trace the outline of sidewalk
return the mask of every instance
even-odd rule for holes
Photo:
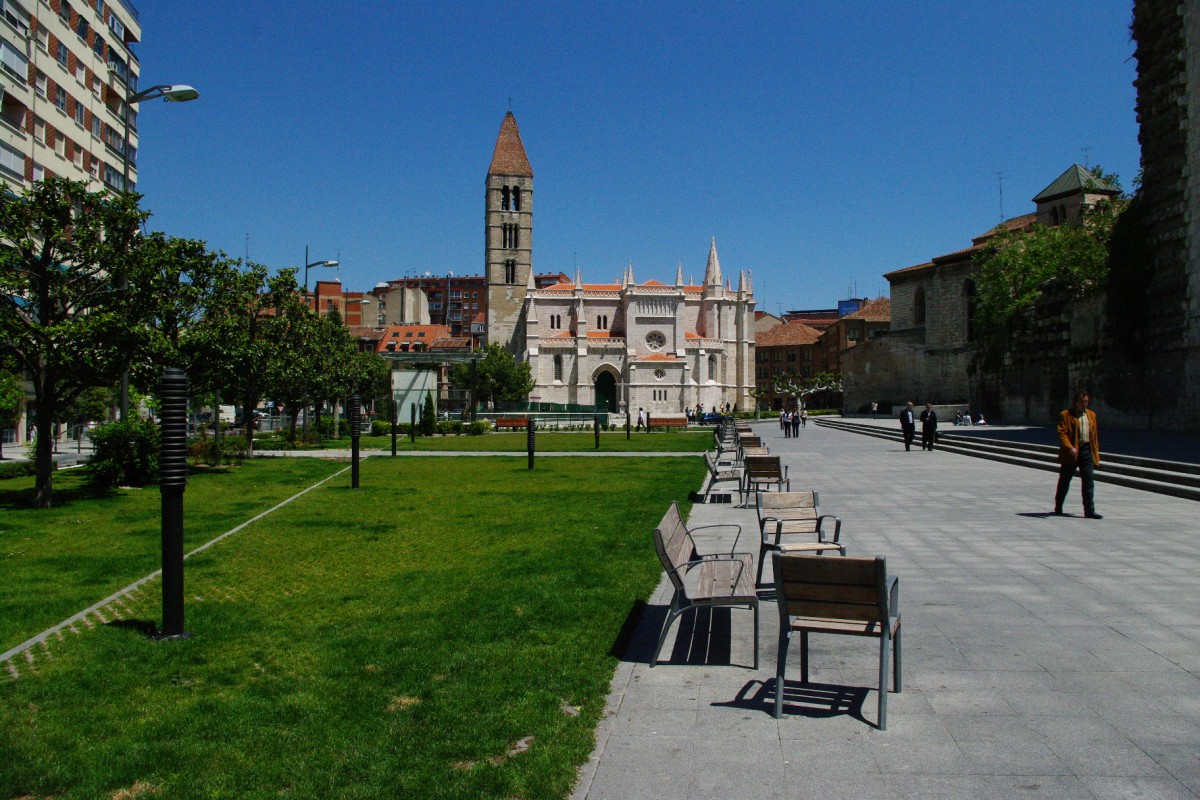
[[[1075,517],[1050,517],[1055,475],[943,452],[905,451],[900,444],[808,425],[796,439],[783,439],[775,422],[754,425],[789,466],[793,487],[819,490],[823,510],[843,519],[843,538],[852,556],[886,555],[901,584],[905,691],[890,697],[888,731],[874,729],[877,642],[850,637],[812,636],[812,684],[800,693],[798,648],[793,648],[784,718],[771,716],[778,616],[773,600],[763,600],[759,671],[752,671],[752,615],[743,609],[684,616],[675,626],[656,668],[646,664],[671,594],[664,578],[621,657],[593,756],[583,771],[575,800],[654,798],[1196,798],[1200,788],[1200,504],[1100,483],[1096,490],[1101,522],[1082,519],[1076,486],[1068,504]],[[755,512],[726,505],[699,505],[692,512],[693,525],[734,522],[744,527],[739,549],[757,552]]]

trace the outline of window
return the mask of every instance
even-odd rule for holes
[[[472,292],[471,295],[472,299],[478,298],[478,292]]]
[[[550,328],[553,330],[558,330],[562,328],[561,321],[561,315],[555,314],[551,314],[548,319]]]
[[[56,59],[62,67],[66,68],[68,63],[68,51],[66,47],[62,42],[58,42],[56,48]]]
[[[555,381],[562,381],[563,375],[563,359],[562,355],[555,355],[553,360],[554,378]]]
[[[74,117],[77,124],[82,128],[85,126],[85,110],[83,104],[75,100],[74,105]]]
[[[30,29],[30,14],[23,6],[13,0],[0,0],[0,15],[21,34],[28,37]]]
[[[81,84],[86,84],[86,69],[82,62],[78,59],[76,59],[74,70],[74,74],[77,80]]]
[[[65,0],[61,0],[60,4],[59,13],[60,17],[69,28],[70,24],[72,10],[70,4]]]
[[[521,211],[521,191],[520,187],[512,187],[512,211]]]
[[[105,42],[99,35],[95,36],[92,49],[95,54],[103,58],[105,55]]]
[[[48,30],[43,26],[40,25],[36,33],[37,46],[44,52],[49,52],[48,45],[48,38],[49,40]]]
[[[115,169],[110,165],[105,165],[104,170],[104,175],[103,180],[105,184],[114,189],[120,192],[123,182],[123,177],[122,173]]]
[[[99,167],[99,163],[97,159],[93,157],[89,157],[88,160],[87,171],[92,178],[98,178]]]
[[[35,117],[34,124],[34,139],[45,144],[46,138],[46,124],[44,120]]]
[[[38,70],[35,75],[35,86],[34,86],[36,93],[44,98],[47,94],[48,80],[46,75]]]
[[[67,95],[66,91],[62,86],[57,86],[55,94],[55,106],[61,111],[65,113],[67,108]]]
[[[506,185],[502,187],[501,194],[501,210],[506,211],[510,209],[510,188]]]
[[[26,84],[28,71],[28,60],[22,52],[5,40],[0,40],[0,67],[23,86]],[[43,80],[46,76],[40,75]]]
[[[607,330],[609,326],[608,325],[608,315],[599,315],[597,318],[596,327],[600,330]]]
[[[519,226],[515,224],[506,224],[502,226],[503,238],[503,247],[506,249],[515,249],[519,247]]]
[[[710,355],[708,359],[708,381],[716,381],[717,359],[715,355]]]
[[[41,181],[45,179],[45,167],[34,161],[32,174],[34,181]]]
[[[125,41],[125,29],[123,24],[111,11],[107,11],[102,15],[106,20],[108,27],[116,36],[121,41]],[[98,2],[98,10],[100,10],[100,5]]]
[[[102,124],[99,117],[94,112],[91,116],[91,122],[90,127],[92,135],[98,139],[101,138],[102,128]]]
[[[451,290],[450,295],[451,299],[460,299],[462,296],[462,292],[458,290]]]
[[[55,135],[53,148],[57,155],[65,159],[66,157],[66,137],[56,130]]]
[[[109,48],[107,59],[108,65],[122,82],[129,83],[129,72],[125,60],[118,56],[113,48]]]
[[[505,283],[510,284],[514,284],[516,281],[516,261],[511,259],[506,261],[505,262]]]
[[[918,287],[914,296],[913,306],[914,320],[914,325],[924,325],[926,320],[926,311],[925,292],[923,287]]]
[[[852,326],[848,328],[847,335],[848,341],[853,342],[859,341],[861,337],[861,328],[857,326]]]
[[[101,84],[99,78],[94,75],[89,82],[91,91],[95,96],[100,97],[101,93]]]
[[[77,144],[72,143],[72,161],[76,168],[82,169],[83,165],[83,149]]]
[[[0,172],[4,173],[10,177],[22,182],[24,181],[24,157],[22,153],[6,144],[0,141]]]

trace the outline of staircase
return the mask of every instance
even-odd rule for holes
[[[1094,480],[1194,500],[1200,500],[1200,464],[1152,459],[1102,452],[1102,462],[1095,472]],[[937,445],[938,450],[1054,472],[1059,470],[1056,446],[1007,441],[979,435],[966,435],[939,431]],[[818,426],[902,442],[901,430],[858,423],[840,418],[818,417],[813,420]]]

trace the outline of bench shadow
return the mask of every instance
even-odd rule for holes
[[[121,619],[104,623],[105,627],[110,627],[122,629],[130,629],[150,638],[158,637],[159,631],[155,622],[147,620],[129,619]]]
[[[731,654],[732,608],[700,608],[685,613],[673,623],[670,637],[674,637],[674,646],[659,653],[658,664],[691,665],[732,665]],[[630,610],[608,654],[626,662],[650,664],[669,611],[669,606],[650,605],[638,600]]]
[[[1016,515],[1021,517],[1043,519],[1054,517],[1071,517],[1075,515],[1069,513],[1059,514],[1055,514],[1052,512],[1018,512]]]
[[[783,715],[819,719],[848,716],[869,725],[875,726],[863,716],[863,706],[870,690],[862,687],[853,687],[811,682],[803,684],[798,681],[784,680]],[[732,701],[713,703],[713,707],[723,707],[762,712],[773,716],[775,699],[774,678],[765,681],[756,679],[747,682]]]

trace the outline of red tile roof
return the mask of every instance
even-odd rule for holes
[[[791,322],[777,325],[767,331],[757,334],[755,338],[756,346],[789,346],[814,344],[819,337],[821,332],[815,328],[802,322]]]
[[[492,161],[487,174],[493,175],[512,175],[533,178],[533,172],[522,143],[514,115],[509,110],[504,119],[496,143]]]
[[[843,319],[850,319],[863,320],[871,322],[890,322],[890,299],[881,297],[874,300],[867,301],[857,312],[847,315]]]
[[[675,362],[684,360],[671,355],[662,353],[652,353],[639,358],[640,361]]]

